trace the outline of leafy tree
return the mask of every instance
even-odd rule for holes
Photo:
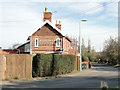
[[[107,60],[109,64],[114,65],[118,63],[118,42],[117,38],[110,37],[109,39],[105,41],[104,46],[104,48],[102,52],[101,56],[103,60],[103,61]]]

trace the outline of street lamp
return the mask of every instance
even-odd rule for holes
[[[79,24],[79,43],[80,47],[79,45],[80,49],[80,71],[82,71],[82,63],[81,65],[82,59],[81,50],[82,40],[81,31],[80,27],[81,29],[80,25],[81,27],[81,22]],[[88,21],[86,20],[88,19],[83,19],[80,21],[84,22]]]

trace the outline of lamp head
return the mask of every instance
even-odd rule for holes
[[[86,19],[82,19],[83,20],[80,20],[84,22],[88,20]]]

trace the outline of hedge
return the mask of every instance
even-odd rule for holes
[[[52,75],[55,76],[56,75],[69,73],[73,71],[75,67],[75,63],[76,57],[75,55],[54,55],[53,59],[54,58],[53,72]]]
[[[49,76],[53,75],[53,76],[61,74],[69,73],[73,71],[75,67],[76,56],[74,55],[64,55],[50,54],[37,54],[37,55],[33,57],[33,72],[32,70],[33,77],[44,76]]]
[[[52,54],[37,54],[37,55],[33,57],[33,72],[32,70],[33,74],[33,77],[38,76],[49,76],[53,73],[51,73],[52,63],[52,58],[53,60]]]
[[[90,61],[89,60],[89,58],[87,57],[83,57],[83,61],[86,62]]]

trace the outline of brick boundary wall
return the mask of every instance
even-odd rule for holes
[[[81,62],[81,64],[86,64],[87,67],[85,68],[88,69],[89,67],[89,62]]]
[[[75,69],[76,71],[80,71],[80,63],[79,56],[76,56],[76,58]],[[90,68],[89,67],[89,62],[81,62],[81,64],[86,64],[87,65],[86,69]]]
[[[2,63],[2,65],[2,71],[1,74],[2,72],[2,77],[3,81],[5,79],[14,79],[15,77],[22,78],[32,78],[32,55],[28,54],[5,54],[7,55],[3,54],[5,55],[0,55],[2,56],[2,60],[1,61],[3,62],[1,63],[0,64],[0,67]]]

